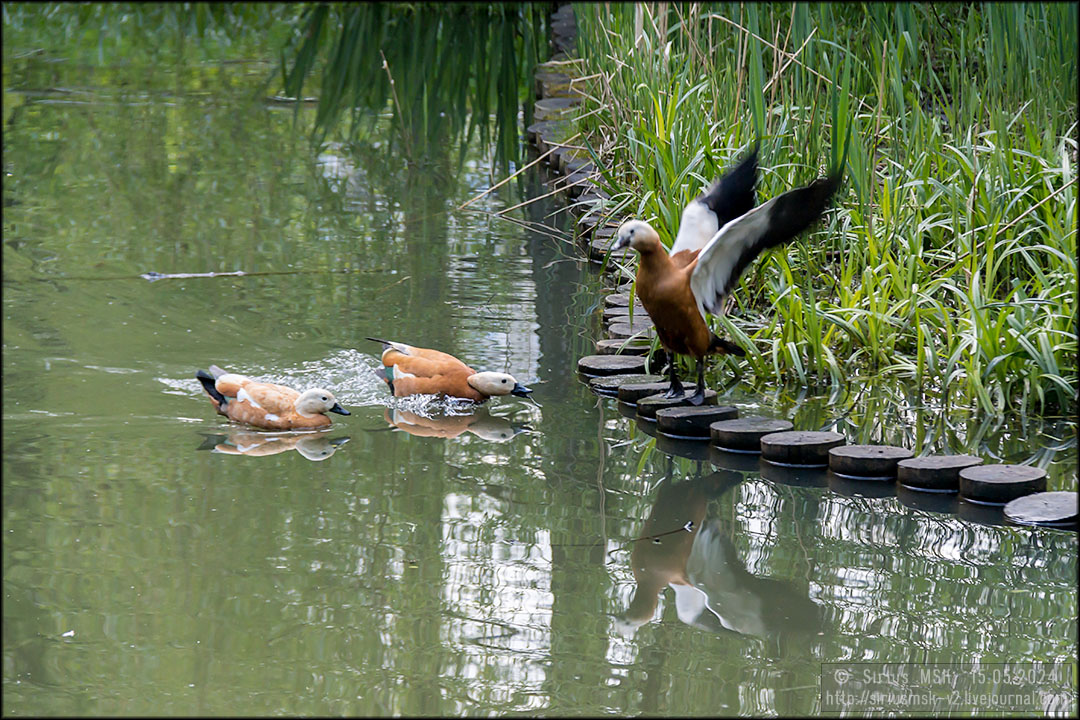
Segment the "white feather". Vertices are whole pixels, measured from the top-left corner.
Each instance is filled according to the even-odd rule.
[[[262,406],[251,397],[244,388],[240,388],[236,396],[238,401],[245,401],[245,400],[253,406],[262,409]]]
[[[775,198],[729,222],[716,233],[701,251],[690,279],[690,287],[703,318],[707,311],[715,314],[719,312],[725,298],[732,291],[738,280],[734,275],[735,267],[741,257],[752,251],[752,247],[767,231],[769,224],[769,215],[776,200]]]
[[[387,347],[382,352],[381,356],[384,357],[386,353],[392,350],[399,352],[405,355],[411,355],[410,348],[408,345],[396,342],[387,341]]]
[[[696,250],[705,246],[718,230],[718,216],[703,203],[697,200],[692,200],[685,208],[682,214],[678,234],[668,254],[672,254],[684,250]]]

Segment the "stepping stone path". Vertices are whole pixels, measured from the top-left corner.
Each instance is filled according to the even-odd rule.
[[[924,511],[948,514],[955,514],[958,509],[959,500],[955,491],[947,492],[928,492],[922,489],[913,488],[898,483],[896,487],[898,500],[905,506]]]
[[[799,467],[778,465],[774,463],[765,461],[759,463],[759,471],[762,478],[780,484],[798,487],[826,487],[828,483],[828,469],[821,467]],[[746,454],[741,457],[748,457]]]
[[[597,354],[605,355],[618,354],[644,356],[649,354],[651,349],[651,344],[638,338],[628,342],[624,339],[616,338],[609,338],[600,340],[596,342],[596,348]]]
[[[761,439],[762,459],[779,464],[801,466],[827,466],[829,462],[829,449],[845,444],[846,440],[841,433],[817,431],[800,431],[792,430],[765,435]]]
[[[650,426],[656,431],[656,447],[664,453],[702,462],[709,460],[709,444],[700,442],[695,439],[682,439],[660,432],[653,424],[643,419],[639,419],[638,424],[647,433]]]
[[[656,414],[660,409],[684,406],[690,406],[689,399],[692,395],[692,391],[687,391],[681,397],[667,398],[660,394],[649,396],[637,401],[637,416],[648,421],[656,422]],[[717,392],[706,388],[703,405],[717,405]]]
[[[1046,471],[1037,467],[1020,465],[994,464],[966,468],[960,471],[960,494],[965,500],[982,504],[1003,505],[1014,499],[1033,493],[1044,491],[1046,486]]]
[[[932,455],[928,456],[900,460],[897,465],[897,480],[907,488],[925,492],[934,492],[955,493],[959,491],[959,474],[962,469],[982,464],[982,458],[969,455]]]
[[[731,452],[761,454],[761,437],[773,433],[792,430],[793,426],[790,421],[760,416],[749,416],[744,418],[714,422],[710,427],[712,443],[721,449]]]
[[[578,362],[578,372],[586,376],[594,377],[633,373],[644,373],[646,360],[644,357],[629,355],[591,355],[580,358]]]
[[[661,378],[655,381],[630,383],[619,386],[617,396],[620,403],[635,406],[640,399],[652,396],[665,391],[670,386],[670,382]]]
[[[623,322],[612,323],[608,328],[607,332],[610,337],[615,338],[628,338],[636,335],[639,337],[650,338],[655,334],[654,325],[647,315],[642,318],[635,317],[633,323]]]
[[[651,383],[658,382],[662,380],[661,376],[645,374],[621,374],[617,375],[595,377],[589,380],[590,388],[594,391],[601,394],[612,396],[617,396],[619,390],[623,385],[633,383]]]
[[[701,405],[703,406],[677,406],[657,410],[655,414],[658,432],[669,437],[682,440],[710,440],[710,425],[714,422],[738,418],[738,410],[731,406]]]
[[[880,480],[892,481],[896,478],[898,461],[913,457],[912,451],[901,447],[882,445],[846,445],[832,448],[829,452],[828,464],[830,469],[836,474],[855,479]]]
[[[1041,492],[1014,499],[1005,505],[1004,514],[1011,522],[1027,525],[1043,525],[1053,527],[1076,527],[1078,518],[1078,494],[1074,492]]]

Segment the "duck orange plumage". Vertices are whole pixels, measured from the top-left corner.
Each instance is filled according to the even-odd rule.
[[[480,404],[493,396],[508,395],[527,397],[532,390],[520,384],[509,374],[497,372],[477,372],[457,358],[441,351],[416,347],[397,342],[368,337],[367,339],[383,344],[382,359],[384,367],[376,370],[376,374],[389,386],[392,394],[397,397],[419,394],[442,395],[471,400]]]
[[[823,213],[840,182],[840,174],[820,179],[809,185],[783,194],[725,223],[702,248],[694,250],[691,245],[669,255],[652,226],[641,220],[627,221],[619,229],[613,250],[629,247],[641,254],[635,284],[637,294],[653,322],[662,345],[670,353],[693,355],[697,361],[697,389],[689,401],[698,406],[704,399],[704,358],[711,353],[745,355],[744,351],[736,345],[713,334],[705,320],[706,312],[719,313],[745,268],[764,250],[790,241],[801,233]],[[668,397],[681,396],[684,392],[673,362],[670,367]]]
[[[325,427],[331,425],[331,419],[324,413],[331,412],[346,415],[351,414],[342,407],[328,390],[314,387],[302,393],[286,386],[256,381],[242,375],[227,372],[212,364],[209,372],[200,370],[195,374],[218,412],[232,420],[266,429],[287,430]]]

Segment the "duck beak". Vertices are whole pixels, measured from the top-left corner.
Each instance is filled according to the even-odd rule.
[[[533,392],[530,388],[524,386],[519,383],[515,383],[515,387],[511,390],[510,394],[515,396],[528,398],[529,394]]]
[[[629,235],[619,234],[615,243],[610,250],[613,252],[629,247],[630,243]]]
[[[351,414],[351,413],[342,407],[339,403],[335,403],[335,405],[329,409],[329,412],[333,412],[339,414],[347,416]]]

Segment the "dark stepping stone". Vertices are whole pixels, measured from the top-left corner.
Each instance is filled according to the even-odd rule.
[[[707,461],[709,456],[709,444],[698,441],[677,438],[659,431],[654,424],[639,418],[639,423],[644,432],[648,432],[647,427],[652,427],[656,432],[656,448],[667,454],[699,461]]]
[[[662,376],[645,374],[622,374],[590,378],[589,383],[590,387],[593,391],[603,395],[617,396],[619,388],[624,384],[635,383],[653,383],[662,380]]]
[[[960,471],[960,493],[966,501],[986,504],[1003,505],[1016,498],[1046,490],[1046,471],[1037,467],[1020,465],[995,464],[965,468]]]
[[[578,370],[581,374],[591,377],[636,373],[641,374],[645,369],[645,358],[640,356],[622,355],[591,355],[580,358],[578,362]]]
[[[959,489],[959,474],[962,469],[979,465],[983,462],[981,458],[969,455],[931,455],[922,457],[900,460],[897,465],[897,481],[911,489],[927,492],[957,493]]]
[[[904,506],[924,511],[945,514],[956,514],[959,501],[955,492],[930,492],[920,489],[911,488],[897,484],[897,498]]]
[[[635,414],[634,417],[634,424],[639,431],[654,438],[658,438],[655,422],[642,418]]]
[[[608,327],[607,332],[608,336],[612,338],[628,338],[634,336],[650,340],[655,334],[654,326],[651,320],[647,315],[642,318],[635,317],[634,323],[619,322],[613,323]]]
[[[1012,500],[1004,506],[1004,515],[1012,522],[1025,525],[1041,525],[1053,527],[1076,527],[1078,516],[1078,494],[1074,492],[1059,492],[1040,492]]]
[[[554,97],[541,99],[536,101],[534,107],[534,117],[539,120],[559,119],[569,115],[574,111],[575,107],[581,103],[581,99],[574,97]]]
[[[610,354],[622,354],[642,356],[648,355],[651,349],[651,344],[645,341],[635,340],[628,342],[623,339],[613,339],[600,340],[596,342],[596,348],[597,354],[605,355]]]
[[[681,397],[667,398],[660,394],[644,397],[637,401],[637,416],[651,422],[656,422],[656,414],[660,409],[684,406],[690,406],[689,399],[693,394],[693,389],[689,388]],[[717,394],[714,390],[706,389],[703,405],[717,405]]]
[[[895,496],[897,492],[897,483],[867,482],[863,479],[851,479],[840,476],[828,469],[826,473],[828,486],[830,490],[844,496],[852,497],[882,498]],[[763,461],[762,465],[769,465],[768,461]]]
[[[792,430],[765,435],[761,439],[761,450],[763,459],[778,464],[801,466],[827,466],[829,462],[829,450],[846,442],[845,437],[839,433],[820,431],[799,431]]]
[[[764,435],[790,430],[794,427],[790,421],[760,416],[749,416],[743,418],[714,422],[710,427],[710,432],[712,444],[725,451],[738,453],[748,453],[761,454],[760,440]]]
[[[606,295],[604,298],[604,303],[606,307],[629,307],[629,294],[625,292],[616,292]]]
[[[828,483],[828,470],[821,467],[796,467],[779,465],[766,461],[761,461],[758,468],[761,477],[774,483],[797,487],[826,487]],[[743,454],[739,457],[757,457]]]
[[[570,88],[570,77],[564,73],[556,72],[542,72],[535,73],[535,96],[539,98],[544,98],[564,96],[574,96]]]
[[[964,520],[984,525],[998,526],[1007,524],[1002,504],[995,504],[991,505],[972,502],[959,498],[957,505],[956,515]]]
[[[714,444],[709,444],[709,462],[720,469],[742,473],[760,473],[760,457],[759,453],[737,452],[730,452],[719,447]]]
[[[629,383],[619,386],[618,391],[618,398],[620,402],[634,407],[640,399],[654,395],[666,391],[670,385],[669,381],[660,379],[655,381]]]
[[[616,403],[618,412],[622,416],[635,421],[637,417],[636,410],[636,405],[628,404],[620,401]]]
[[[896,477],[897,462],[910,458],[914,455],[910,450],[901,447],[882,445],[845,445],[832,448],[829,452],[829,467],[835,474],[857,479],[868,479],[893,481]]]
[[[611,321],[612,318],[620,317],[625,318],[629,321],[629,317],[630,307],[626,305],[614,306],[608,307],[603,310],[603,317],[605,321]],[[641,305],[634,305],[634,320],[643,317],[649,317],[647,312]]]
[[[598,236],[600,230],[596,230],[593,238],[590,242],[589,249],[590,259],[597,262],[603,262],[609,255],[609,250],[616,240],[615,236]],[[629,247],[628,248],[611,253],[611,257],[617,259],[629,251]]]
[[[660,409],[655,414],[658,430],[662,434],[676,439],[710,441],[710,425],[714,422],[738,418],[738,411],[735,407],[729,406],[701,405],[703,406],[679,406]]]

